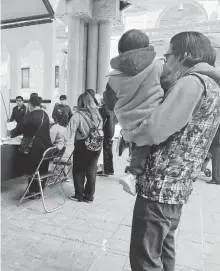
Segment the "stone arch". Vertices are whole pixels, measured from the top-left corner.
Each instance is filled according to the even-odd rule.
[[[198,9],[203,15],[206,21],[208,21],[208,14],[204,7],[199,3],[196,1],[192,1],[191,0],[184,2],[183,5],[186,4],[190,4],[195,7],[198,8]],[[157,19],[155,27],[158,28],[160,27],[160,24],[162,20],[169,11],[174,7],[180,5],[178,4],[175,4],[171,5],[163,10],[159,15]]]
[[[28,68],[29,68],[29,84],[30,82],[29,88],[23,88],[21,89],[22,95],[24,98],[28,98],[30,94],[30,93],[35,92],[42,96],[43,92],[43,75],[44,55],[44,51],[40,42],[41,41],[33,41],[33,40],[24,43],[24,47],[20,49],[20,59],[21,69]]]

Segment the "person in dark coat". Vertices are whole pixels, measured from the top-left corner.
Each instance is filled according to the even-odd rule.
[[[24,100],[22,96],[17,96],[16,99],[16,103],[17,105],[13,108],[12,115],[11,114],[10,122],[14,121],[18,122],[17,123],[21,121],[21,120],[24,116],[26,112],[26,106],[24,104]]]
[[[115,129],[116,119],[114,112],[109,110],[106,104],[103,104],[101,108],[99,110],[101,115],[103,119],[103,131],[104,135],[103,146],[103,152],[104,170],[104,174],[107,175],[114,175],[113,155],[112,146],[113,148],[113,138],[115,133]]]
[[[29,106],[30,112],[26,114],[22,120],[18,123],[15,129],[11,131],[11,137],[13,138],[22,135],[27,138],[33,138],[35,135],[35,138],[28,154],[24,154],[20,153],[20,158],[18,162],[23,170],[22,169],[23,173],[29,176],[33,174],[37,167],[40,161],[45,150],[52,146],[50,135],[49,124],[49,118],[46,112],[43,111],[40,107],[40,102],[37,96],[31,96],[29,102]],[[29,189],[29,194],[26,196],[30,196],[34,194],[39,192],[39,188],[38,181],[34,180],[31,185]],[[44,174],[48,172],[49,162],[45,161],[41,166],[39,170],[40,174]],[[45,188],[46,178],[42,183],[42,187]]]
[[[67,96],[65,95],[61,95],[60,98],[60,103],[56,104],[53,111],[52,116],[53,120],[54,118],[55,123],[57,123],[62,126],[67,127],[70,120],[73,115],[73,114],[70,107],[67,104]]]

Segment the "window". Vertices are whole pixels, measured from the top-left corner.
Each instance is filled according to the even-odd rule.
[[[21,87],[22,89],[27,88],[31,87],[30,86],[30,68],[21,68],[21,79],[22,79],[21,83]]]
[[[59,66],[55,66],[55,88],[59,88]]]

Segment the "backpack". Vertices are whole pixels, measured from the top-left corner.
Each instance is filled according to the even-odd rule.
[[[97,126],[94,125],[94,123],[92,123],[92,127],[88,120],[86,116],[81,112],[78,111],[80,114],[84,119],[87,123],[90,128],[89,134],[87,138],[85,139],[85,143],[87,150],[94,151],[99,151],[102,147],[104,135],[102,129],[99,128],[101,120]],[[80,131],[79,132],[82,134]]]

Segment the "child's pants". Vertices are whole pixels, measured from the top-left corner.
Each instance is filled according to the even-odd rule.
[[[151,151],[151,147],[147,146],[143,146],[139,147],[134,144],[132,144],[131,151],[131,161],[130,165],[128,169],[129,172],[134,175],[138,175],[142,174],[145,168],[147,158],[149,155]]]

